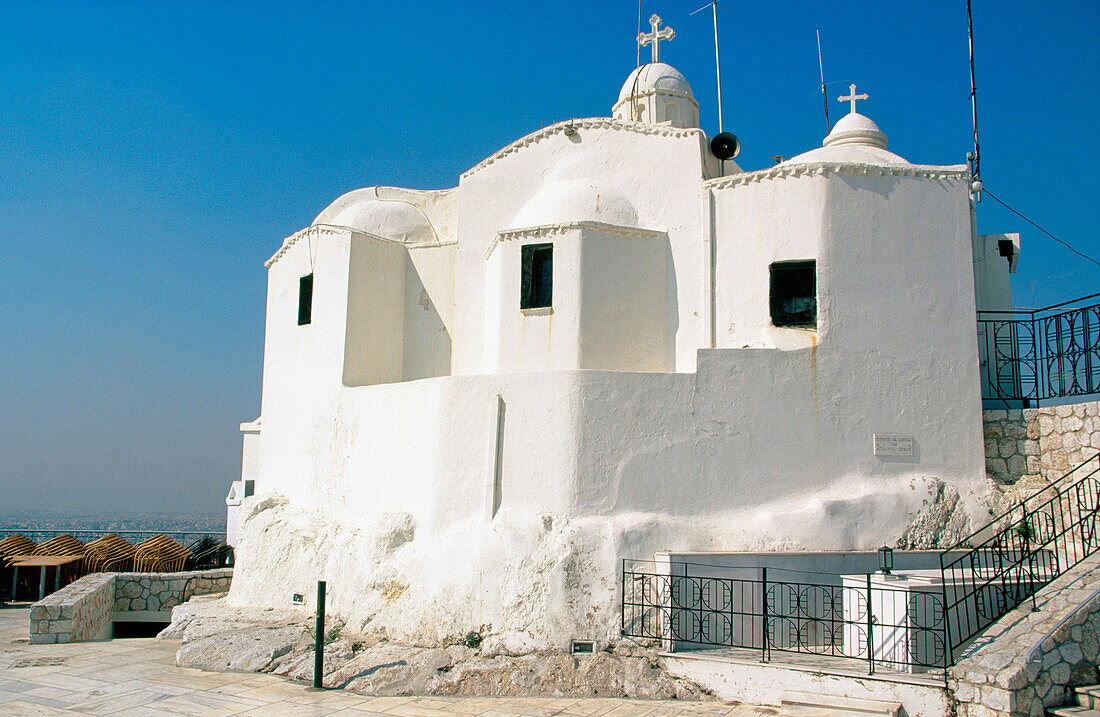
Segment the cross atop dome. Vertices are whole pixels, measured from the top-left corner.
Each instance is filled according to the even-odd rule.
[[[865,93],[857,95],[856,92],[856,84],[852,83],[850,86],[850,95],[837,97],[838,101],[847,101],[851,103],[850,113],[857,114],[856,104],[857,100],[865,100],[869,99],[869,95]]]
[[[656,63],[660,62],[660,55],[659,44],[661,40],[671,41],[675,36],[674,28],[668,27],[660,30],[658,29],[662,21],[658,14],[653,14],[649,20],[651,27],[651,33],[639,33],[637,40],[638,44],[642,46],[652,44],[652,63]]]

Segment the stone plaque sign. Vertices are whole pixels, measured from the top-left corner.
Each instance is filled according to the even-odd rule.
[[[914,457],[914,439],[912,435],[902,434],[873,434],[874,456],[893,457]]]

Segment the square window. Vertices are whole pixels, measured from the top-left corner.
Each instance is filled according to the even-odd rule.
[[[816,327],[816,262],[812,260],[773,263],[770,267],[770,307],[772,323],[776,326]]]
[[[549,308],[552,304],[552,281],[553,275],[552,256],[553,244],[539,244],[523,246],[521,250],[521,263],[522,267],[520,309]]]
[[[299,286],[298,319],[298,325],[306,325],[311,323],[311,316],[313,285],[313,273],[300,277]]]

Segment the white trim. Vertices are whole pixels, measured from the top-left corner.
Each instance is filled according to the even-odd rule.
[[[638,134],[674,137],[705,136],[704,132],[697,128],[677,128],[609,118],[589,118],[568,120],[546,127],[517,140],[491,155],[461,175],[463,180],[506,156],[556,134],[564,134],[565,127],[570,126],[575,130],[607,129],[633,132]]]
[[[594,221],[579,221],[566,223],[541,225],[537,226],[498,231],[484,251],[484,256],[487,261],[500,241],[505,241],[524,238],[545,237],[570,231],[587,229],[609,234],[642,237],[664,237],[668,232],[605,223]]]

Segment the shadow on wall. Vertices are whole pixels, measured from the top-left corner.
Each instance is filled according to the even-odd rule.
[[[437,299],[432,295],[440,292],[430,292],[415,263],[410,256],[406,256],[405,309],[402,374],[403,381],[451,375],[452,337],[437,306]]]

